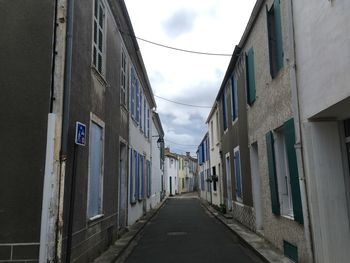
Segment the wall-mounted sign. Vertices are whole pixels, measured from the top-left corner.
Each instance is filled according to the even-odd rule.
[[[85,146],[86,140],[86,125],[82,123],[78,122],[76,122],[75,142],[78,145]]]

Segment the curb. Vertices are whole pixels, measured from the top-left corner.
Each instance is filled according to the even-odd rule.
[[[225,218],[202,200],[201,198],[200,201],[201,205],[207,210],[220,222],[233,233],[237,236],[240,241],[254,252],[261,259],[265,262],[270,263],[295,263],[289,259],[282,254],[275,248],[269,243],[260,236],[249,230],[243,226],[238,223],[233,222],[232,224],[225,223]],[[245,238],[243,235],[241,234],[245,234]]]
[[[165,204],[168,198],[166,196],[162,201],[157,207],[150,211],[145,215],[140,218],[137,222],[130,226],[129,231],[125,233],[118,239],[105,251],[98,257],[92,263],[112,263],[119,259],[120,257],[135,239],[144,228],[149,221],[154,217]]]

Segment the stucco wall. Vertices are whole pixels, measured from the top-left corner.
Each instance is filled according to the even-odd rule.
[[[301,114],[302,119],[309,118],[336,103],[350,96],[350,87],[349,89],[350,77],[349,71],[350,65],[350,26],[350,17],[348,12],[350,5],[350,1],[326,1],[310,0],[306,2],[301,0],[293,1],[295,35],[298,85]]]
[[[217,115],[218,111],[217,106],[215,106],[216,108],[211,117],[208,121],[209,141],[210,168],[212,173],[213,166],[214,167],[215,165],[216,169],[216,175],[218,176],[218,180],[216,183],[217,187],[215,192],[213,187],[212,190],[212,203],[218,205],[222,204],[224,202],[222,196],[222,175],[220,170],[222,170],[221,165],[220,154],[220,133],[218,125]],[[213,130],[211,127],[211,122],[213,125]],[[220,168],[219,170],[219,166],[220,164]]]
[[[288,46],[287,13],[285,1],[281,1],[282,27],[283,45],[284,55],[283,62],[284,66],[273,80],[270,74],[267,23],[266,10],[264,6],[258,16],[250,34],[243,47],[243,54],[251,48],[254,49],[255,79],[256,83],[256,100],[252,106],[247,106],[249,145],[258,142],[259,167],[262,197],[263,215],[263,229],[262,233],[270,242],[283,251],[283,239],[298,247],[299,258],[300,262],[306,262],[306,244],[303,226],[291,219],[281,216],[276,216],[272,213],[271,204],[271,197],[269,183],[268,167],[265,134],[270,131],[282,126],[284,122],[293,117],[292,107],[288,59]],[[268,9],[273,4],[272,0],[267,1]]]

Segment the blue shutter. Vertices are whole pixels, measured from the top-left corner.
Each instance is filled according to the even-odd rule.
[[[133,149],[130,148],[130,162],[129,173],[130,173],[129,177],[130,183],[130,190],[129,195],[130,199],[130,203],[134,203],[135,199],[134,198],[134,166]]]
[[[223,125],[225,131],[227,128],[227,120],[226,105],[225,90],[223,90],[222,95],[222,103],[223,119]]]
[[[140,87],[139,102],[140,100],[139,104],[140,112],[140,127],[142,131],[144,126],[142,125],[145,125],[145,121],[143,124],[142,114],[143,108],[142,102],[143,98],[143,93],[141,87]]]
[[[233,76],[231,79],[231,96],[232,114],[232,119],[235,120],[238,116],[238,107],[237,90],[237,82],[235,78]]]
[[[139,102],[140,102],[139,99],[139,83],[137,79],[136,80],[136,99],[135,97],[136,103],[136,121],[139,122],[140,107]]]
[[[147,135],[147,123],[146,118],[147,104],[146,106],[147,102],[145,97],[144,102],[144,107],[143,105],[144,110],[143,112],[144,126],[144,134]]]
[[[235,163],[236,187],[236,196],[242,199],[241,179],[240,162],[240,152],[238,151],[236,151],[234,155]]]
[[[151,166],[151,162],[149,161],[147,161],[147,170],[148,186],[148,197],[150,197],[152,192],[152,188],[151,190],[152,185],[152,181]]]
[[[140,185],[139,176],[140,178],[139,169],[140,171],[139,166],[139,155],[135,150],[134,154],[135,152],[135,201],[137,197],[138,199],[139,193],[139,183]]]
[[[135,111],[135,93],[136,83],[136,79],[135,75],[134,68],[131,68],[131,87],[130,85],[131,91],[131,115],[134,119]]]
[[[139,166],[140,172],[140,182],[141,190],[140,188],[138,199],[141,200],[144,198],[144,183],[145,185],[144,180],[144,156],[140,155],[139,157],[140,159],[139,164],[140,162],[140,168]]]

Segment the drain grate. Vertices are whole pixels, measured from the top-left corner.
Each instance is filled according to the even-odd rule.
[[[172,236],[180,236],[187,235],[187,232],[168,232],[167,235]]]

